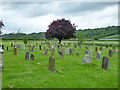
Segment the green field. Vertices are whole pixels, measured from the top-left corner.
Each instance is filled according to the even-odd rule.
[[[14,42],[12,41],[3,41],[3,43],[4,45],[9,47],[9,51],[4,51],[3,57],[4,65],[4,69],[2,73],[2,88],[8,88],[7,85],[13,85],[15,89],[16,88],[118,88],[118,53],[117,51],[114,55],[113,53],[113,57],[109,57],[109,51],[111,49],[112,51],[112,47],[110,47],[101,51],[101,61],[98,61],[94,58],[96,58],[96,55],[95,48],[91,45],[89,48],[93,50],[93,52],[92,63],[86,64],[82,64],[83,57],[85,54],[85,50],[86,45],[82,45],[82,48],[77,47],[73,53],[72,51],[72,55],[66,55],[65,52],[65,46],[63,46],[63,53],[64,57],[63,59],[59,58],[59,55],[57,51],[57,48],[55,48],[55,56],[54,54],[55,60],[55,70],[60,72],[52,73],[48,71],[48,66],[49,58],[51,54],[51,52],[48,52],[48,55],[42,55],[42,50],[37,49],[37,47],[34,48],[34,52],[28,52],[31,54],[33,53],[35,57],[35,61],[29,61],[25,60],[25,54],[28,49],[26,46],[26,50],[23,50],[23,46],[22,47],[22,49],[17,48],[17,56],[14,55],[13,51],[13,47],[10,47],[11,42]],[[102,60],[103,56],[107,56],[110,60],[109,65],[109,70],[106,71],[101,69],[102,64]],[[19,44],[21,43],[23,45],[23,43],[24,42],[20,41],[16,43]],[[69,44],[68,48],[72,48],[74,46],[70,45]],[[77,51],[80,55],[81,56],[77,56],[76,53]],[[31,41],[32,45],[34,42]],[[101,46],[98,46],[98,50],[99,48]],[[117,46],[116,49],[118,49]],[[43,49],[43,44],[42,47]]]

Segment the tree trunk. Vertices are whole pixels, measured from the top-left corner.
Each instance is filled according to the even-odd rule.
[[[61,45],[61,39],[59,39],[59,45]]]

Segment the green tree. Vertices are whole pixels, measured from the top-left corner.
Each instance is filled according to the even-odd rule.
[[[24,44],[27,44],[28,43],[28,39],[26,38],[23,39]]]
[[[85,34],[84,33],[79,31],[80,32],[76,32],[78,44],[82,44],[82,43],[85,39]]]

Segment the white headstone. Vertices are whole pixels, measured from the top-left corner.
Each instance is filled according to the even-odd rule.
[[[92,59],[92,51],[91,48],[88,52],[88,56],[89,54]]]
[[[24,51],[25,50],[25,46],[23,46]]]
[[[101,52],[99,50],[96,54],[96,60],[101,60]]]
[[[70,54],[69,49],[70,48],[66,48],[65,52],[66,54]]]
[[[90,55],[84,55],[82,64],[89,63],[93,62],[92,61]]]

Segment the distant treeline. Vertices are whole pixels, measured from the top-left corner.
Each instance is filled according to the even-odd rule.
[[[85,38],[87,39],[91,39],[96,36],[99,38],[103,38],[108,37],[114,35],[118,35],[119,34],[118,30],[118,26],[110,26],[102,28],[88,29],[83,29],[85,30],[80,29],[75,32],[83,32],[85,34]],[[4,34],[2,35],[2,39],[4,40],[8,39],[6,40],[13,40],[17,38],[18,40],[22,40],[22,39],[26,38],[30,40],[34,40],[35,39],[36,40],[45,39],[45,32],[41,32],[37,33],[33,33],[29,34],[21,33],[13,34],[15,33]]]

